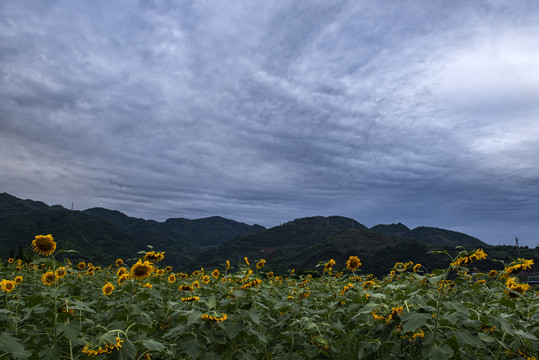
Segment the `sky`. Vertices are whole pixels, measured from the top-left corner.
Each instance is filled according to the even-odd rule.
[[[301,217],[338,215],[352,218],[367,226],[402,222],[409,227],[430,226],[463,232],[491,244],[513,244],[516,236],[522,245],[539,247],[539,0],[358,1],[249,1],[127,1],[17,0],[0,3],[0,192],[80,210],[98,206],[121,211],[130,216],[161,221],[177,217],[193,219],[217,215],[238,221],[270,227]]]

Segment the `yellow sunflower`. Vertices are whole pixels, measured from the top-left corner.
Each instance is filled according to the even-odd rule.
[[[266,273],[268,274],[266,275],[269,280],[270,278],[270,280],[274,278],[274,273],[272,272],[268,272],[270,273]]]
[[[208,284],[210,281],[210,277],[208,275],[204,275],[202,279],[202,281],[204,284]]]
[[[226,270],[230,269],[230,264],[229,260],[226,260]]]
[[[325,263],[323,272],[329,272],[333,269],[332,268],[336,263],[334,259],[330,259],[327,263]]]
[[[0,283],[0,289],[6,292],[10,292],[14,290],[16,285],[14,281],[7,280],[3,279]]]
[[[131,277],[136,280],[142,280],[149,277],[153,271],[154,269],[153,265],[149,261],[145,261],[143,262],[139,259],[132,267],[130,273],[131,273]]]
[[[194,288],[198,288],[197,289],[201,286],[200,285],[198,281],[194,281],[192,284],[193,289]]]
[[[174,274],[170,274],[168,277],[168,282],[172,284],[173,283],[176,281],[176,275]]]
[[[244,257],[244,262],[245,260],[246,265],[250,266],[250,264],[247,257]]]
[[[152,284],[148,282],[144,284],[143,287],[145,288],[152,289]]]
[[[111,295],[115,287],[109,282],[106,282],[102,288],[102,293],[107,296]]]
[[[118,258],[115,262],[116,266],[118,267],[122,266],[124,262],[123,261],[121,258]]]
[[[172,271],[172,267],[171,266],[167,266],[165,269],[166,273],[170,273]]]
[[[214,269],[212,273],[212,276],[216,279],[218,279],[220,274],[219,271],[220,270]]]
[[[45,285],[49,286],[53,284],[56,282],[56,278],[55,274],[51,271],[47,271],[49,272],[44,273],[41,278],[42,281]]]
[[[55,272],[57,277],[59,278],[63,278],[66,274],[67,272],[65,268],[66,267],[59,267]]]
[[[33,250],[39,254],[46,256],[51,256],[56,249],[56,243],[53,238],[51,234],[46,235],[36,235],[34,240],[32,242]]]
[[[23,277],[21,276],[17,276],[16,278],[15,276],[14,282],[17,284],[19,284],[23,282]]]
[[[124,274],[128,273],[128,270],[124,267],[122,267],[118,269],[117,274],[116,272],[117,277],[120,277]]]
[[[185,285],[181,285],[178,289],[181,291],[192,291],[194,290],[193,287],[183,284]]]
[[[86,267],[86,263],[84,262],[79,262],[77,266],[78,268],[78,269],[82,270]]]
[[[350,256],[346,263],[346,268],[353,272],[357,270],[361,264],[360,259],[356,256]]]
[[[127,281],[130,277],[129,273],[125,273],[120,276],[119,276],[117,281],[120,286]]]
[[[13,258],[9,258],[8,261],[9,265],[10,264],[14,262],[14,259]]]
[[[265,265],[266,261],[267,260],[262,259],[261,260],[257,262],[256,267],[258,269],[260,269]]]
[[[149,261],[155,263],[163,260],[165,256],[164,257],[164,252],[160,252],[150,251],[151,252],[146,252],[143,258],[144,261]]]

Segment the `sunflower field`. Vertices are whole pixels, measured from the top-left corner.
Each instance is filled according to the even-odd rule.
[[[72,263],[67,259],[60,261],[57,254],[70,255],[68,250],[57,250],[52,235],[37,235],[31,245],[37,254],[30,264],[14,259],[2,259],[0,266],[0,359],[492,359],[535,359],[539,351],[539,299],[537,291],[518,279],[518,273],[531,268],[533,260],[519,259],[487,273],[470,273],[470,264],[488,257],[482,250],[467,251],[459,248],[455,256],[439,251],[438,256],[447,256],[447,268],[430,270],[412,262],[388,264],[388,274],[381,279],[361,272],[361,260],[353,255],[344,265],[330,259],[319,265],[319,273],[298,276],[292,269],[283,275],[265,271],[266,260],[262,259],[246,259],[232,268],[229,260],[217,269],[200,269],[188,274],[158,265],[166,254],[151,249],[130,260],[120,259],[105,268],[83,262]]]

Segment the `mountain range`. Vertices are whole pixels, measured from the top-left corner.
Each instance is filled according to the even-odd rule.
[[[350,255],[359,255],[364,265],[363,270],[377,274],[386,272],[395,262],[413,260],[431,268],[443,266],[440,260],[448,261],[428,252],[434,249],[454,249],[458,246],[474,249],[479,247],[490,248],[506,259],[514,251],[510,247],[493,247],[474,237],[454,231],[424,226],[411,229],[402,224],[376,225],[370,229],[355,220],[339,216],[317,216],[295,219],[275,227],[267,228],[256,224],[251,225],[217,216],[199,219],[171,218],[163,222],[130,217],[118,211],[101,208],[93,208],[81,211],[74,211],[58,205],[51,206],[39,201],[21,199],[6,193],[0,193],[0,258],[31,256],[30,244],[36,234],[52,234],[57,242],[59,250],[76,250],[68,255],[72,261],[84,260],[103,265],[112,264],[118,257],[125,260],[138,258],[138,252],[151,246],[157,251],[165,251],[165,264],[187,271],[197,268],[222,266],[227,259],[233,264],[242,263],[245,256],[254,261],[263,258],[267,260],[267,270],[283,272],[293,269],[300,271],[315,270],[317,265],[332,258],[342,265]],[[535,252],[530,250],[533,257]]]

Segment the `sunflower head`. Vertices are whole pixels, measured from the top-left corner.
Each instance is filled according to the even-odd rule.
[[[84,262],[79,262],[77,266],[78,268],[78,269],[82,270],[86,267],[86,263]]]
[[[143,257],[143,260],[155,263],[160,261],[164,259],[164,252],[160,252],[150,251],[148,253],[147,251]]]
[[[210,281],[210,277],[208,275],[204,275],[202,279],[202,281],[204,284],[208,284]]]
[[[266,261],[267,260],[262,259],[261,260],[257,262],[256,267],[258,269],[260,269],[265,265]]]
[[[120,258],[118,258],[115,262],[115,263],[117,267],[121,267],[123,264],[124,263],[122,259]]]
[[[65,268],[66,267],[59,267],[55,272],[57,277],[59,278],[63,278],[66,274],[67,272]]]
[[[218,279],[220,274],[219,271],[220,270],[214,269],[212,272],[212,276],[216,279]]]
[[[53,238],[51,234],[46,235],[36,235],[34,240],[32,242],[32,246],[34,251],[41,255],[48,256],[52,255],[56,248],[56,243]]]
[[[127,269],[124,267],[120,267],[117,272],[117,274],[116,272],[117,277],[123,276],[121,275],[128,273]]]
[[[324,264],[324,272],[329,272],[333,269],[332,268],[336,263],[334,259],[330,259],[327,263]]]
[[[44,273],[41,278],[42,281],[45,285],[50,286],[56,282],[56,279],[57,281],[55,274],[51,271],[47,271],[49,272]]]
[[[8,261],[9,265],[10,264],[14,262],[14,259],[13,258],[9,258]]]
[[[173,283],[176,281],[176,275],[174,274],[170,274],[168,277],[168,282],[172,284]]]
[[[346,263],[346,268],[353,272],[357,270],[361,264],[360,259],[356,256],[350,256]]]
[[[227,270],[230,269],[230,261],[228,260],[226,260],[226,268]]]
[[[102,293],[107,296],[111,295],[115,287],[109,282],[106,282],[104,286],[102,288]]]
[[[130,277],[129,273],[125,272],[127,273],[125,273],[118,277],[117,281],[120,286],[124,284]]]
[[[6,292],[10,292],[14,290],[15,288],[16,283],[13,281],[3,279],[0,283],[0,289]]]
[[[23,282],[23,277],[21,276],[17,276],[16,278],[15,276],[14,282],[17,284],[19,284]]]
[[[149,261],[145,261],[143,262],[139,259],[132,267],[130,273],[131,273],[131,277],[136,280],[142,280],[149,277],[151,273],[152,273],[154,269],[153,265]]]

